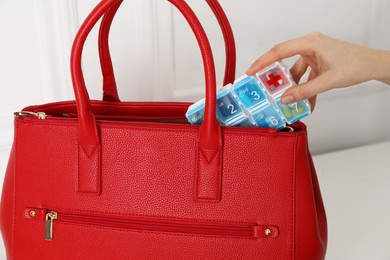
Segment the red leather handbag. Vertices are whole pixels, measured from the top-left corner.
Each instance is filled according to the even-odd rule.
[[[293,133],[261,128],[221,127],[216,120],[216,90],[215,71],[211,49],[203,28],[193,12],[183,0],[170,0],[185,16],[196,36],[202,55],[205,71],[206,104],[204,123],[200,126],[186,124],[185,114],[190,103],[168,102],[120,102],[117,92],[108,46],[108,36],[111,22],[122,0],[102,0],[82,25],[74,41],[71,59],[71,70],[76,100],[31,106],[16,114],[14,141],[5,178],[1,203],[1,229],[8,259],[173,259],[324,259],[327,241],[326,217],[315,170],[309,150],[305,125],[299,122],[292,125]],[[81,70],[81,57],[84,43],[90,31],[102,16],[99,44],[104,81],[104,101],[90,101]],[[216,0],[207,0],[219,20],[224,33],[228,59],[225,74],[225,83],[233,81],[235,68],[234,40],[225,15]]]

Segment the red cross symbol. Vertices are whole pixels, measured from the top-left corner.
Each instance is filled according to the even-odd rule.
[[[268,79],[267,83],[269,86],[274,85],[275,87],[279,87],[282,83],[283,85],[283,80],[280,75],[275,75],[272,73],[271,73],[267,75],[269,80]]]

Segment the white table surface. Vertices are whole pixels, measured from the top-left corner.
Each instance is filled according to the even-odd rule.
[[[390,260],[390,142],[377,144],[314,156],[314,160],[327,213],[329,238],[328,243],[327,260]],[[4,248],[0,237],[0,259],[5,259]]]
[[[333,260],[372,260],[390,260],[390,142],[372,145],[315,156],[314,160],[328,217],[328,230],[329,234],[327,255],[326,259]]]

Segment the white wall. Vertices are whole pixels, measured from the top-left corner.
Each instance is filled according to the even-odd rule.
[[[78,26],[98,0],[2,0],[0,4],[0,85],[3,92],[0,97],[0,180],[4,172],[12,139],[12,113],[28,105],[73,98],[69,69],[69,57],[71,42]],[[193,37],[183,18],[164,1],[129,0],[124,3],[114,23],[111,42],[116,73],[122,100],[161,100],[194,101],[203,97],[203,72],[200,55]],[[248,0],[236,1],[220,0],[231,20],[237,43],[237,76],[241,75],[257,57],[277,43],[313,31],[319,31],[337,38],[377,48],[390,49],[390,2],[386,0],[320,0],[316,1],[304,0],[289,1],[285,0],[266,1],[262,0]],[[387,115],[390,110],[390,89],[377,82],[370,82],[357,87],[330,92],[320,96],[315,113],[306,120],[309,128],[311,149],[317,153],[386,140],[390,140],[390,122]],[[204,1],[188,0],[200,17],[207,30],[214,49],[219,82],[222,78],[224,55],[221,33],[216,22]],[[101,98],[101,79],[98,64],[95,33],[87,44],[84,63],[87,84],[92,98]],[[291,65],[295,59],[286,61]]]
[[[347,0],[326,0],[316,1],[302,0],[288,1],[284,0],[266,1],[251,0],[239,1],[220,0],[230,18],[236,38],[238,55],[237,66],[237,75],[242,75],[254,60],[277,43],[315,31],[319,31],[340,39],[376,48],[390,49],[390,2],[386,0],[365,0],[361,1]],[[316,154],[390,139],[390,122],[386,113],[390,110],[390,88],[378,82],[369,82],[357,87],[329,92],[319,96],[315,113],[303,121],[308,124],[311,150]],[[201,78],[191,75],[199,75],[201,64],[199,59],[188,61],[188,47],[196,48],[184,23],[174,23],[175,29],[174,40],[176,48],[177,78],[177,87],[188,89],[188,84],[194,85],[190,91],[178,91],[176,96],[182,99],[191,99],[194,93],[199,99],[203,94]],[[214,48],[219,74],[218,79],[222,79],[224,52],[220,33],[214,20],[209,12],[204,12],[205,4],[201,1],[193,0],[189,1],[202,15],[202,20],[209,32]],[[287,60],[288,65],[293,64],[297,57]],[[175,21],[182,21],[180,15],[175,13]],[[187,75],[192,76],[189,82]],[[184,33],[188,37],[181,37]]]

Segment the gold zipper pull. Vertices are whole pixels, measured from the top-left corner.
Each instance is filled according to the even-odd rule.
[[[53,238],[53,224],[55,219],[57,219],[58,215],[58,213],[54,211],[52,211],[46,214],[45,231],[45,240],[52,240]]]
[[[14,116],[19,117],[23,117],[34,116],[38,118],[39,119],[45,119],[47,115],[45,114],[47,113],[41,112],[36,112],[24,111],[20,111],[18,112],[14,112]]]

